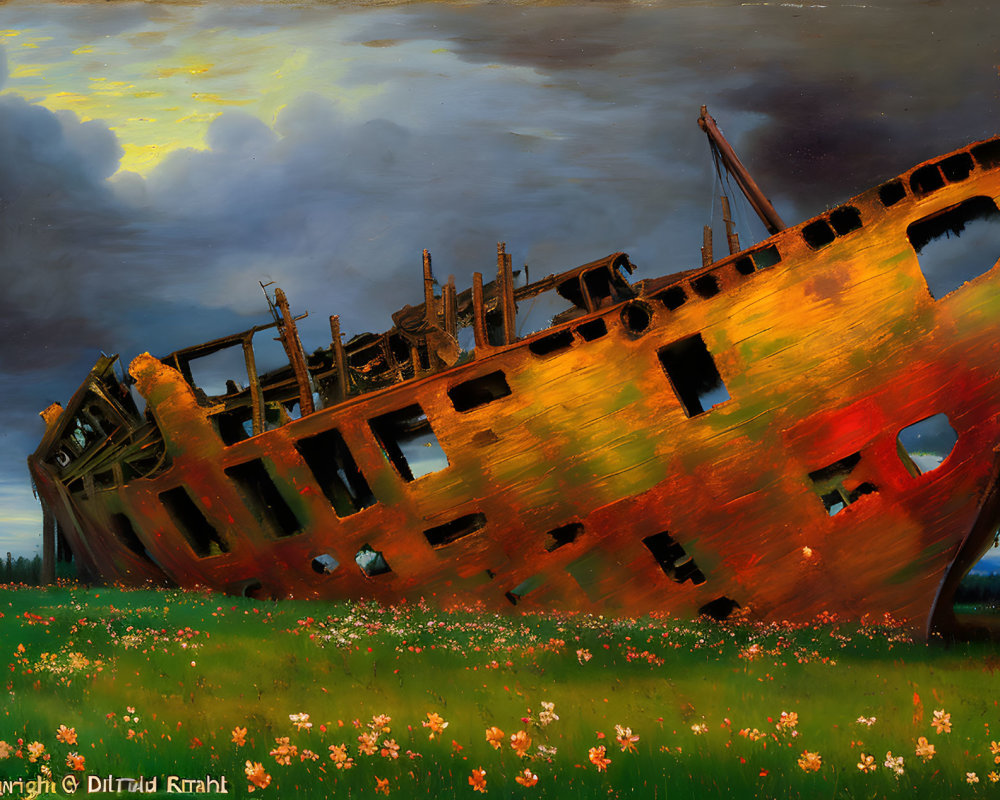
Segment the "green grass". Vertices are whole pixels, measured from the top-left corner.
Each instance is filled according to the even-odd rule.
[[[905,626],[824,623],[803,627],[647,618],[624,620],[578,615],[499,615],[473,610],[443,612],[423,605],[326,604],[295,601],[264,603],[193,592],[127,591],[66,585],[58,588],[10,588],[0,592],[0,647],[6,648],[7,697],[0,737],[18,751],[0,762],[0,779],[38,776],[43,765],[60,781],[71,751],[85,757],[81,794],[88,776],[158,777],[161,793],[170,774],[183,778],[226,777],[231,796],[247,796],[246,761],[260,762],[272,780],[253,797],[372,797],[379,778],[393,797],[476,797],[468,781],[473,769],[485,769],[488,797],[788,798],[961,797],[997,792],[987,775],[997,768],[990,747],[1000,723],[997,695],[1000,652],[994,643],[930,644],[912,640]],[[392,717],[378,744],[392,738],[399,746],[399,759],[361,754],[358,746],[376,714]],[[486,730],[495,725],[508,737],[523,729],[533,741],[523,759],[507,744],[495,751],[486,740]],[[336,770],[328,747],[345,744],[355,767]],[[640,736],[634,752],[623,752],[616,740],[616,724]],[[298,750],[287,766],[271,754],[283,736]],[[950,713],[952,732],[936,733],[931,721],[936,709]],[[823,766],[805,773],[798,762],[804,751],[819,752]],[[904,757],[904,773],[898,777],[882,765],[888,751]],[[591,749],[603,745],[611,762],[603,773],[588,758]],[[29,763],[27,744],[40,741],[51,760]],[[427,714],[438,713],[449,726],[432,741]],[[927,763],[914,754],[920,735],[937,748]],[[856,768],[862,753],[874,755],[878,770],[868,775]],[[60,724],[76,730],[76,745],[56,740]],[[526,767],[539,778],[530,789],[514,782]],[[799,715],[795,728],[778,730],[782,711]],[[542,725],[542,701],[553,703],[558,719]],[[289,716],[308,713],[312,728],[298,730]],[[232,730],[246,727],[246,744],[233,744]],[[967,772],[976,772],[979,784],[966,783]],[[306,748],[319,758],[300,760]],[[857,718],[877,718],[870,727]]]

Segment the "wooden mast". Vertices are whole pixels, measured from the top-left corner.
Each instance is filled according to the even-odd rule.
[[[275,293],[275,305],[280,315],[281,322],[278,327],[280,338],[293,371],[299,391],[299,402],[301,416],[306,416],[313,413],[315,409],[309,379],[308,369],[295,322],[295,318],[291,314],[288,302],[283,290],[276,288]]]
[[[776,211],[739,159],[733,149],[718,128],[713,118],[708,114],[706,106],[702,106],[698,123],[708,136],[711,144],[722,160],[727,170],[736,180],[747,199],[761,219],[770,234],[775,234],[786,227]]]

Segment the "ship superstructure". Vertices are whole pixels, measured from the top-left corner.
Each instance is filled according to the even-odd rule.
[[[436,294],[429,255],[424,256],[424,303],[395,313],[391,330],[343,341],[333,316],[331,345],[306,353],[285,296],[275,290],[271,323],[161,357],[139,355],[123,381],[112,357],[102,357],[67,406],[45,409],[46,433],[29,466],[45,511],[47,539],[69,549],[83,574],[112,583],[173,582],[259,597],[416,598],[502,608],[542,606],[632,614],[656,611],[724,617],[738,606],[772,619],[808,619],[825,610],[849,616],[890,613],[928,629],[951,624],[951,598],[958,581],[993,541],[997,526],[1000,429],[1000,137],[929,161],[801,224],[783,229],[751,247],[678,274],[670,254],[643,269],[666,276],[632,283],[633,264],[623,252],[528,283],[500,244],[495,279],[458,293],[452,279]],[[234,355],[243,368],[222,386],[199,385],[198,364],[221,353]],[[255,343],[278,336],[288,366],[258,375]],[[562,304],[534,332],[522,324],[530,306],[551,299]]]

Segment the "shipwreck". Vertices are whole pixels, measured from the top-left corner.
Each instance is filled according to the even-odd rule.
[[[1000,136],[930,160],[799,225],[786,227],[703,109],[700,121],[720,162],[739,184],[769,230],[770,238],[743,250],[727,221],[727,256],[715,259],[708,229],[700,267],[633,283],[630,257],[622,252],[531,282],[499,244],[496,278],[459,292],[451,279],[436,292],[429,254],[423,254],[423,303],[394,313],[390,330],[342,341],[337,317],[331,317],[331,343],[309,354],[300,341],[295,317],[281,289],[274,289],[269,323],[159,357],[142,354],[119,376],[115,357],[102,356],[69,402],[42,411],[47,429],[28,466],[43,507],[44,570],[71,554],[82,577],[111,583],[199,585],[252,597],[374,598],[386,602],[423,596],[443,603],[726,616],[739,607],[765,618],[804,620],[826,611],[852,617],[890,613],[929,631],[953,626],[952,598],[959,581],[995,539],[1000,513],[1000,209]],[[240,372],[214,388],[197,379],[197,364],[222,352],[239,356]],[[281,341],[288,364],[261,374],[254,357],[261,336]],[[529,305],[546,297],[563,305],[529,333],[520,322]]]

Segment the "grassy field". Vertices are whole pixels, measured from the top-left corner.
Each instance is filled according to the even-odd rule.
[[[40,786],[46,795],[114,793],[119,778],[157,779],[156,789],[227,789],[230,796],[276,797],[477,797],[480,790],[493,797],[791,798],[960,797],[1000,794],[1000,709],[998,705],[1000,650],[996,644],[929,645],[912,639],[906,627],[881,619],[862,625],[820,619],[809,627],[646,618],[623,620],[577,615],[496,615],[472,609],[444,612],[421,605],[263,603],[195,592],[133,591],[67,585],[46,589],[6,586],[0,594],[0,647],[7,649],[7,694],[0,737],[0,792],[24,796]]]

